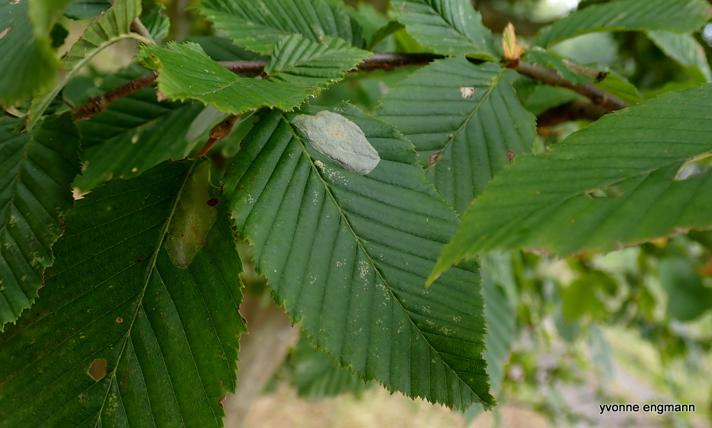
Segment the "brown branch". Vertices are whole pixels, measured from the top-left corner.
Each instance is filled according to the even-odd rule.
[[[84,120],[107,109],[110,104],[124,97],[126,97],[144,88],[151,86],[156,81],[158,74],[155,72],[148,74],[109,91],[102,96],[91,98],[81,106],[74,111],[73,115],[76,120]]]
[[[506,65],[524,75],[548,85],[568,88],[588,98],[594,103],[610,111],[621,109],[626,106],[623,101],[591,84],[577,85],[570,82],[552,70],[524,62],[519,62]],[[83,120],[105,110],[112,102],[129,95],[153,84],[157,78],[157,73],[153,72],[108,92],[102,96],[91,99],[75,110],[74,117],[78,120]],[[358,66],[358,71],[389,70],[397,67],[425,65],[444,57],[440,55],[416,53],[418,54],[374,54]],[[220,63],[237,74],[252,76],[263,75],[267,63],[263,61],[235,61]],[[481,63],[481,60],[469,59],[474,63]]]
[[[230,115],[225,119],[213,128],[210,132],[208,141],[205,144],[197,153],[197,158],[203,157],[220,141],[229,135],[238,118],[238,115]]]
[[[593,104],[587,101],[575,101],[547,110],[540,114],[537,119],[537,124],[539,128],[546,128],[555,126],[569,121],[584,120],[595,121],[604,115],[608,112],[605,108]]]
[[[512,64],[511,67],[521,74],[551,86],[563,87],[574,91],[590,99],[593,103],[602,107],[609,111],[619,110],[626,107],[626,103],[615,96],[604,91],[592,84],[576,85],[560,76],[559,74],[552,70],[524,62],[520,62],[517,64]]]

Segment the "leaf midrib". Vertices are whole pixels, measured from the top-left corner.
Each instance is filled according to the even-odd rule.
[[[197,162],[192,162],[185,174],[184,178],[177,193],[168,216],[163,226],[155,249],[151,257],[141,292],[137,298],[138,303],[129,323],[128,327],[124,336],[122,345],[116,360],[115,366],[111,372],[109,380],[107,384],[105,396],[97,412],[96,421],[94,427],[99,428],[101,423],[102,415],[112,387],[116,379],[116,375],[122,358],[132,332],[133,327],[143,306],[143,301],[145,293],[156,270],[156,264],[166,236],[169,227],[172,221],[183,192]]]
[[[494,91],[499,85],[506,70],[502,69],[496,74],[496,78],[492,80],[492,83],[482,97],[479,102],[477,102],[472,110],[465,118],[456,130],[452,133],[453,137],[447,140],[445,144],[441,149],[434,151],[434,153],[441,154],[445,153],[476,115],[484,104],[491,96]],[[436,162],[431,165],[427,165],[426,170],[428,172],[437,167],[440,162]]]
[[[614,186],[628,180],[649,176],[659,171],[679,164],[683,159],[675,159],[661,165],[647,169],[641,170],[637,173],[618,178],[608,182],[600,183],[598,187],[607,187]],[[514,226],[524,219],[538,213],[543,209],[547,208],[553,203],[560,205],[579,197],[585,196],[590,189],[577,191],[565,197],[555,201],[543,202],[539,204],[533,209],[522,214],[518,217],[516,222],[511,222],[510,228]],[[487,244],[477,252],[485,251],[496,248],[494,246]],[[481,246],[482,238],[490,239],[489,237],[483,236],[478,239],[480,243],[476,246]],[[561,257],[566,254],[560,254]],[[673,179],[671,183],[675,182]],[[581,160],[579,157],[577,160]]]
[[[315,164],[302,139],[287,119],[283,115],[281,119],[285,122],[290,129],[294,139],[298,141],[304,155],[308,159],[311,170],[318,177],[325,189],[337,211],[354,238],[358,247],[362,250],[374,271],[378,277],[386,286],[385,288],[394,300],[398,303],[406,318],[413,328],[425,342],[431,350],[448,370],[456,376],[460,383],[464,384],[468,391],[478,398],[483,404],[487,401],[482,397],[450,366],[448,362],[443,359],[440,352],[434,347],[428,338],[415,323],[409,314],[409,312],[403,304],[398,296],[392,291],[390,283],[386,278],[370,253],[366,248],[362,240],[353,228],[348,217],[341,207],[329,184],[322,175],[319,169]]]

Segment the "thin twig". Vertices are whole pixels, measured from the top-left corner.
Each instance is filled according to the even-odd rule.
[[[552,70],[524,62],[515,63],[512,68],[521,74],[548,85],[562,87],[572,90],[590,99],[593,103],[602,107],[609,111],[619,110],[626,107],[626,103],[615,96],[604,91],[592,84],[577,85],[565,79]]]
[[[133,19],[131,26],[131,30],[136,33],[142,36],[148,40],[155,42],[149,30],[143,24],[139,17]]]
[[[76,120],[85,120],[96,114],[104,111],[114,102],[120,99],[128,96],[140,90],[150,86],[154,83],[158,75],[156,72],[148,74],[107,92],[102,96],[91,98],[81,106],[74,111],[73,115]]]
[[[229,135],[238,118],[237,114],[229,116],[213,128],[210,132],[208,141],[205,144],[198,152],[196,156],[200,158],[208,154],[213,147],[220,141]]]
[[[520,62],[507,65],[511,68],[524,75],[548,85],[568,88],[590,99],[593,103],[602,107],[609,111],[619,110],[626,106],[623,101],[591,84],[576,85],[560,76],[555,71],[524,62]],[[153,84],[158,75],[154,72],[108,92],[102,96],[90,99],[86,103],[75,110],[74,117],[78,120],[87,119],[96,114],[105,110],[113,102],[119,99],[130,95],[137,91]],[[425,65],[444,57],[440,55],[428,54],[374,54],[358,66],[358,71],[389,70],[397,67]],[[220,63],[237,74],[252,76],[262,75],[267,64],[265,61],[233,61]],[[480,60],[470,59],[474,63],[481,63]]]
[[[555,126],[566,122],[580,120],[587,120],[594,121],[605,115],[608,111],[604,108],[587,101],[582,100],[578,101],[574,101],[549,109],[538,115],[537,124],[539,128],[546,128]]]

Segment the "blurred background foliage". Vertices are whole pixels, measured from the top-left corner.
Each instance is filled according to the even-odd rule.
[[[302,340],[298,342],[266,388],[266,395],[253,406],[245,425],[256,427],[286,426],[411,427],[491,426],[496,427],[711,427],[712,416],[712,232],[696,232],[602,255],[586,254],[562,260],[543,254],[524,253],[496,254],[483,261],[488,310],[498,322],[487,327],[505,340],[487,345],[496,350],[490,371],[501,405],[488,415],[475,408],[462,415],[424,403],[391,396],[371,383],[367,385]],[[610,72],[603,85],[631,103],[669,91],[707,82],[704,67],[686,67],[670,59],[645,33],[595,33],[561,43],[553,48],[562,57],[591,69]],[[197,40],[216,60],[254,59],[256,57],[213,35],[209,24],[191,9],[198,0],[146,0],[144,19],[161,38]],[[542,27],[570,11],[608,0],[475,0],[475,7],[482,13],[485,24],[498,34],[512,21],[523,46]],[[321,95],[320,104],[333,104],[348,100],[373,112],[390,87],[413,72],[414,67],[393,70],[354,74]],[[75,79],[64,92],[65,101],[75,105],[98,92],[107,73],[127,66],[123,51],[135,48],[128,42],[99,56],[88,75]],[[564,89],[546,87],[521,77],[516,86],[524,105],[535,114],[577,99],[577,95]],[[696,404],[697,412],[690,414],[599,414],[598,403],[643,403],[647,402]],[[354,15],[369,36],[388,23],[387,0],[347,0]],[[580,121],[539,127],[537,150],[543,151],[589,123]],[[374,50],[384,52],[417,52],[423,49],[401,29],[379,41]],[[75,0],[68,14],[92,16],[111,2]],[[234,153],[246,128],[238,125],[229,138],[220,142],[225,158]],[[243,277],[250,295],[264,294],[264,280],[249,271]],[[54,30],[57,46],[81,33],[74,23]],[[696,36],[709,55],[712,48],[712,25]],[[165,10],[171,25],[162,20],[159,10]]]

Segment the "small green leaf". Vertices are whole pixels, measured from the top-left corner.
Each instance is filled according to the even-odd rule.
[[[660,263],[659,270],[660,283],[667,292],[667,312],[672,319],[683,321],[690,321],[699,317],[704,313],[712,308],[712,288],[705,286],[688,259],[680,258],[666,258]]]
[[[307,340],[301,339],[286,361],[287,375],[290,382],[296,389],[300,397],[308,399],[319,399],[331,397],[344,393],[349,393],[358,395],[370,386],[348,368],[339,366],[330,356],[313,348]]]
[[[169,257],[175,266],[182,269],[189,267],[195,256],[206,244],[207,235],[212,228],[217,218],[217,199],[213,199],[210,192],[210,162],[202,162],[196,167],[185,185],[181,196],[177,203],[174,216],[167,233],[165,246]]]
[[[329,0],[262,0],[258,2],[251,0],[204,0],[199,11],[211,21],[218,32],[229,38],[237,45],[262,54],[271,54],[279,41],[290,35],[299,34],[308,40],[319,43],[337,37],[356,47],[365,47],[361,34],[361,28],[349,15],[343,5]]]
[[[651,31],[646,34],[664,53],[684,67],[696,67],[705,77],[709,82],[712,78],[712,72],[703,46],[690,34],[681,34],[664,31]]]
[[[537,45],[547,47],[567,39],[595,32],[624,31],[638,31],[659,30],[680,33],[698,31],[709,19],[709,4],[704,0],[616,0],[599,5],[593,5],[570,15],[541,30],[535,41]]]
[[[712,192],[705,191],[712,183],[712,174],[709,169],[690,176],[679,176],[678,172],[689,160],[712,152],[712,84],[690,90],[670,93],[643,104],[607,116],[571,136],[544,155],[523,157],[492,180],[485,191],[477,198],[464,215],[462,224],[451,243],[447,245],[430,277],[431,282],[455,262],[494,249],[543,248],[562,256],[584,250],[603,251],[692,229],[707,229],[712,227]]]
[[[493,36],[482,23],[482,19],[479,13],[473,8],[470,0],[393,0],[390,5],[393,16],[405,26],[407,31],[421,44],[430,49],[435,53],[454,56],[465,55],[493,60],[499,57],[498,50],[494,48]]]
[[[346,72],[354,68],[368,56],[367,52],[352,47],[338,39],[331,39],[321,45],[294,34],[282,40],[278,43],[271,61],[266,68],[267,78],[249,78],[236,75],[208,57],[198,44],[190,43],[170,43],[165,47],[146,46],[141,50],[144,63],[160,72],[158,82],[161,93],[169,98],[178,100],[195,99],[214,106],[227,113],[239,114],[262,107],[268,107],[291,110],[300,105],[309,97],[315,95],[323,88],[343,78]]]
[[[111,0],[71,0],[70,4],[65,13],[66,16],[73,19],[86,19],[95,17],[111,7]]]
[[[158,102],[155,89],[147,88],[123,98],[111,104],[107,110],[77,123],[83,139],[82,162],[82,174],[76,178],[74,185],[84,192],[89,191],[106,181],[117,178],[128,179],[136,176],[167,160],[181,160],[188,156],[198,140],[189,139],[187,133],[190,126],[201,110],[200,103],[188,103]],[[100,90],[104,92],[125,84],[133,79],[146,74],[147,70],[137,65],[104,78]]]
[[[44,283],[44,270],[53,264],[52,246],[62,232],[62,213],[72,205],[71,182],[80,169],[77,153],[79,146],[79,134],[68,116],[46,118],[31,132],[20,132],[23,120],[0,117],[0,332],[6,323],[15,321],[23,311],[30,307]]]

